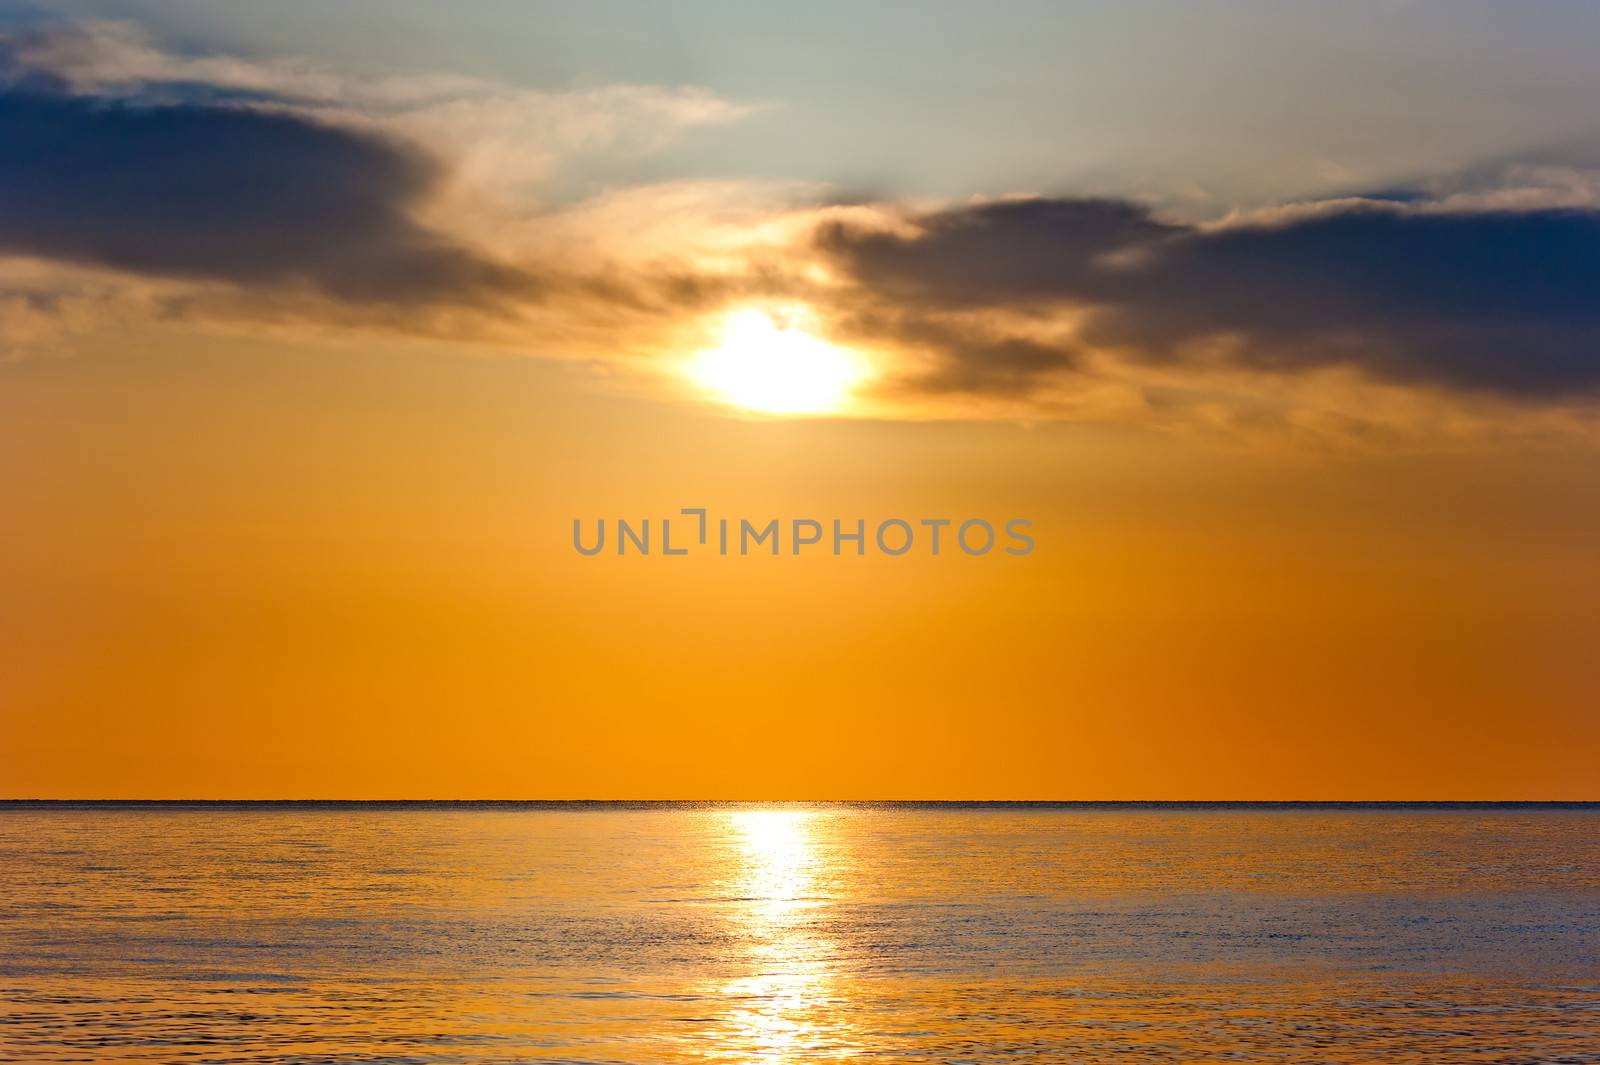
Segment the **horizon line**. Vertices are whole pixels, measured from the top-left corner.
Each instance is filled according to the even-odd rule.
[[[0,808],[75,807],[378,807],[401,808],[484,807],[546,809],[579,808],[617,808],[808,807],[935,809],[1051,809],[1100,808],[1283,809],[1301,808],[1350,809],[1557,809],[1600,808],[1600,799],[1045,799],[670,799],[569,798],[565,799],[443,798],[62,798],[29,797],[25,798],[0,798]]]

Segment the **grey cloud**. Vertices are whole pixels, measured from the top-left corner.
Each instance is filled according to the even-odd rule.
[[[261,108],[235,94],[199,92],[194,86],[163,85],[151,97],[112,98],[72,94],[48,73],[20,70],[0,53],[0,236],[0,250],[158,275],[249,284],[303,284],[332,297],[350,301],[483,303],[536,288],[534,279],[416,223],[411,214],[432,188],[439,171],[432,159],[376,135],[322,123],[287,110]]]
[[[1086,311],[1086,343],[1128,349],[1150,359],[1179,360],[1195,343],[1226,337],[1239,360],[1286,370],[1335,363],[1357,366],[1379,377],[1516,396],[1553,397],[1600,389],[1600,212],[1585,208],[1451,212],[1397,203],[1349,202],[1280,215],[1276,220],[1209,228],[1163,223],[1132,202],[1041,198],[942,211],[917,220],[918,232],[910,235],[836,225],[819,232],[818,245],[873,298],[890,301],[906,316],[921,311],[1070,305]],[[987,355],[977,347],[965,359],[979,364]]]

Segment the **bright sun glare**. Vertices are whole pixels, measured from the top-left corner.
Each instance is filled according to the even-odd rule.
[[[868,368],[859,354],[832,344],[805,329],[803,312],[776,313],[747,307],[729,314],[721,326],[719,344],[698,354],[688,370],[693,381],[723,401],[746,410],[772,414],[814,414],[836,412],[846,403],[853,388],[867,376]]]

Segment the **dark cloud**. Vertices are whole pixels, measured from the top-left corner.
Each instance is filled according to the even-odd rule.
[[[1067,304],[1086,311],[1085,341],[1157,359],[1180,360],[1198,342],[1226,338],[1238,360],[1283,369],[1342,362],[1382,377],[1513,395],[1554,396],[1600,390],[1600,212],[1584,209],[1457,212],[1377,202],[1340,203],[1279,216],[1278,220],[1207,228],[1163,223],[1135,204],[1101,200],[1035,200],[998,203],[941,212],[917,220],[920,231],[910,235],[836,225],[819,233],[819,245],[874,298],[893,302],[902,312]],[[976,364],[987,356],[979,347],[965,357]]]
[[[22,73],[0,89],[0,250],[161,275],[252,284],[305,284],[333,297],[353,301],[482,303],[533,287],[530,278],[418,225],[410,214],[436,181],[436,168],[428,158],[374,135],[323,124],[293,113],[243,105],[241,101],[168,84],[154,99],[109,99],[70,94],[49,75]]]
[[[1054,298],[1087,285],[1100,270],[1095,261],[1102,255],[1153,242],[1184,230],[1153,220],[1147,210],[1131,203],[1099,199],[1059,200],[1038,199],[1000,202],[930,214],[917,220],[922,233],[914,238],[837,223],[824,227],[817,236],[823,249],[846,261],[857,279],[875,290],[914,299],[930,298],[945,306],[1004,304]]]
[[[921,341],[938,356],[936,364],[929,370],[905,377],[899,382],[915,391],[927,393],[975,393],[1011,397],[1026,396],[1039,376],[1077,368],[1078,359],[1076,350],[1041,343],[1023,338],[998,336],[982,332],[941,331]],[[926,335],[927,330],[915,330],[910,336]]]
[[[841,316],[832,324],[841,340],[875,343],[888,339],[913,346],[926,357],[923,365],[891,375],[884,388],[891,393],[955,394],[972,393],[1025,399],[1041,376],[1077,370],[1080,352],[1074,347],[1047,344],[1024,338],[1007,336],[971,322],[934,320],[924,316],[869,310]]]

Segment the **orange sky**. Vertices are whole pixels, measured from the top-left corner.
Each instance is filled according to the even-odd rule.
[[[297,346],[154,333],[75,358],[0,365],[0,471],[8,487],[0,555],[4,795],[95,797],[1594,798],[1600,564],[1592,548],[1600,488],[1588,455],[1477,453],[1448,457],[1267,454],[1189,445],[1136,431],[1040,425],[745,420],[706,406],[614,396],[561,365],[417,347]],[[1039,548],[1027,558],[579,558],[569,544],[572,516],[657,514],[696,502],[735,516],[1023,515],[1034,519]]]
[[[0,797],[1600,799],[1600,551],[1600,301],[1600,157],[1592,131],[1600,8],[1446,14],[1429,6],[1039,5],[998,18],[987,6],[737,5],[481,5],[472,10],[393,0],[380,33],[356,7],[281,3],[267,17],[168,0],[0,11]],[[581,557],[570,541],[573,520],[658,520],[695,505],[735,521],[1030,520],[1032,554]]]

